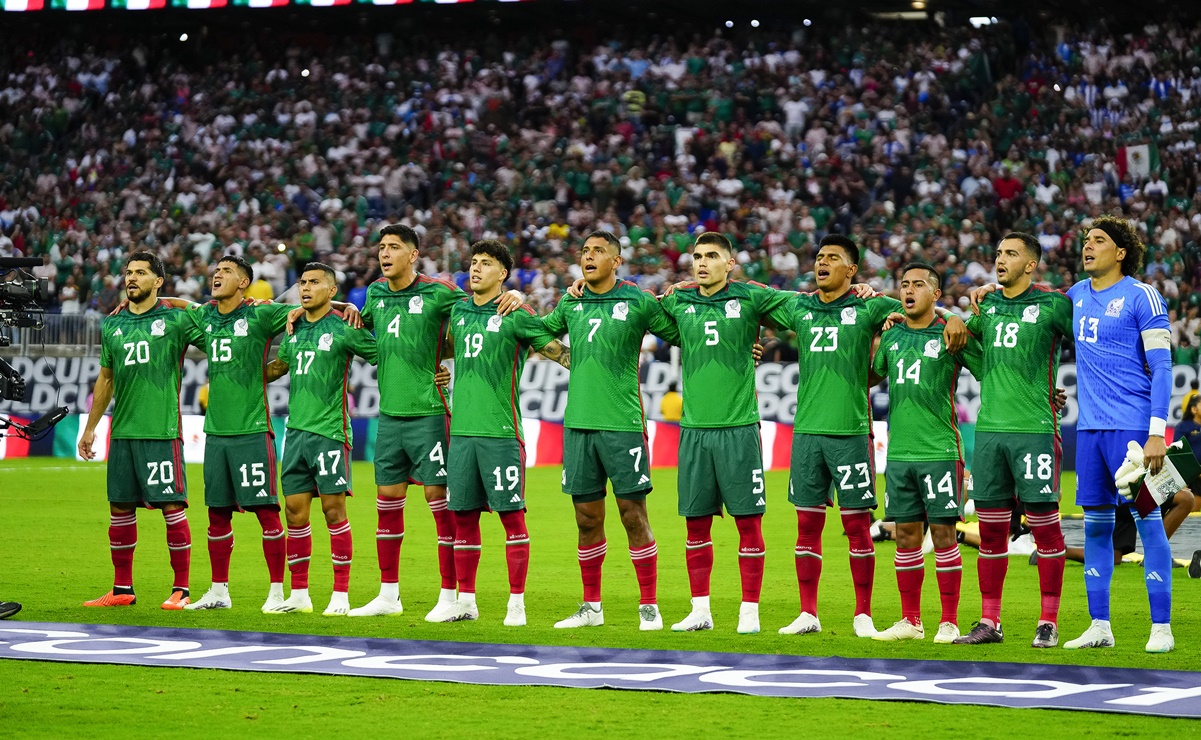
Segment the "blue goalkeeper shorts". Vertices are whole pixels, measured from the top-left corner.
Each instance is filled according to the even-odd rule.
[[[1082,430],[1077,432],[1076,461],[1077,484],[1076,489],[1076,504],[1083,507],[1117,506],[1125,503],[1125,499],[1118,493],[1114,479],[1116,472],[1126,459],[1128,442],[1133,441],[1141,446],[1146,442],[1148,434],[1146,430]]]

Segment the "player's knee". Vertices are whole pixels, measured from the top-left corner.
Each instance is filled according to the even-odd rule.
[[[1173,500],[1173,508],[1180,507],[1183,512],[1193,512],[1196,508],[1197,498],[1188,488],[1184,488],[1176,493]]]
[[[447,499],[447,487],[444,485],[426,485],[424,488],[424,494],[427,502],[439,501]]]
[[[387,486],[381,485],[377,485],[377,496],[381,498],[394,499],[404,498],[406,496],[408,483],[401,483]]]
[[[955,526],[946,524],[931,524],[931,534],[933,543],[936,549],[940,550],[944,550],[955,546],[957,542],[957,535]]]
[[[597,502],[590,502],[586,504],[580,504],[575,507],[575,514],[577,526],[580,532],[584,534],[594,533],[598,530],[603,530],[605,518],[604,500]]]
[[[923,534],[922,522],[911,522],[903,523],[897,522],[895,535],[898,549],[910,550],[920,548],[922,544]]]
[[[340,506],[333,504],[327,505],[323,503],[323,514],[327,525],[332,526],[337,525],[343,522],[347,519],[346,511],[344,503]]]
[[[628,505],[621,507],[620,515],[623,526],[629,535],[636,535],[646,533],[649,529],[649,523],[644,502],[624,502]]]

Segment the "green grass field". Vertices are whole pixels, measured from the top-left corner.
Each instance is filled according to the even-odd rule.
[[[1011,558],[1005,605],[1006,644],[973,648],[860,640],[851,635],[852,592],[840,525],[833,515],[827,524],[821,601],[823,634],[802,638],[779,636],[775,630],[795,618],[798,608],[792,553],[796,521],[784,498],[786,472],[768,473],[767,560],[761,613],[764,633],[747,637],[735,634],[739,599],[736,532],[730,519],[714,524],[713,633],[642,633],[637,630],[637,587],[615,511],[609,522],[610,549],[605,571],[606,626],[569,632],[552,629],[553,622],[573,612],[580,597],[574,521],[569,500],[558,492],[559,468],[532,469],[527,489],[532,547],[526,628],[502,627],[507,589],[501,529],[495,517],[486,517],[479,585],[480,622],[430,625],[421,620],[436,598],[438,585],[433,520],[418,494],[407,509],[401,572],[403,616],[370,620],[322,618],[333,581],[323,524],[314,522],[312,590],[315,614],[266,617],[257,610],[267,591],[256,519],[238,516],[231,579],[234,610],[219,612],[163,612],[157,604],[169,594],[170,578],[162,515],[142,510],[135,573],[140,604],[124,610],[91,610],[79,606],[111,586],[103,467],[58,460],[0,460],[0,561],[5,567],[0,596],[26,604],[18,619],[53,622],[90,622],[421,639],[840,656],[1062,663],[1196,670],[1200,664],[1195,636],[1201,629],[1196,590],[1201,584],[1176,574],[1174,624],[1179,648],[1166,656],[1143,653],[1149,622],[1141,568],[1123,564],[1115,573],[1113,595],[1116,648],[1099,652],[1037,651],[1028,647],[1038,615],[1037,571],[1021,558]],[[6,730],[20,735],[60,736],[74,729],[101,735],[146,736],[175,731],[223,736],[247,732],[367,734],[386,724],[422,736],[447,734],[514,737],[600,731],[672,738],[686,734],[796,736],[805,720],[819,719],[826,734],[835,737],[879,730],[902,736],[928,735],[928,726],[985,737],[1031,734],[1129,736],[1201,732],[1201,722],[1068,712],[955,707],[916,703],[775,699],[727,695],[685,695],[573,689],[490,687],[375,679],[0,661],[0,713]],[[688,611],[683,520],[675,514],[675,471],[659,470],[649,507],[660,551],[660,605],[668,625]],[[357,495],[348,506],[357,544],[351,588],[351,606],[362,605],[378,592],[372,466],[354,464]],[[879,547],[874,612],[878,628],[900,618],[890,542]],[[1063,640],[1074,637],[1088,625],[1081,566],[1068,563],[1060,625]],[[194,537],[192,589],[197,596],[209,585],[205,511],[198,505],[189,514]],[[964,548],[964,590],[959,621],[965,630],[979,614],[974,551]],[[927,575],[923,602],[927,625],[937,623],[938,598],[932,566]],[[201,468],[187,470],[194,501],[201,500]],[[1065,498],[1070,499],[1075,479],[1065,474]]]

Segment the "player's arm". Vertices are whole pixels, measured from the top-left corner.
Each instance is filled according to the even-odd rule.
[[[497,306],[497,313],[502,316],[506,316],[512,313],[525,304],[525,297],[519,290],[510,290],[501,294],[494,302]]]
[[[681,346],[681,339],[678,326],[659,300],[648,294],[645,303],[648,316],[647,327],[653,335],[670,344],[677,346]]]
[[[970,334],[965,323],[959,316],[952,311],[944,307],[935,305],[935,315],[944,320],[945,324],[943,335],[944,343],[949,351],[954,352],[962,350],[967,343]]]
[[[267,383],[275,381],[289,372],[289,365],[283,358],[283,354],[278,354],[277,357],[266,365],[264,371]]]
[[[519,339],[535,349],[538,353],[551,360],[557,362],[565,368],[570,368],[570,349],[552,336],[547,330],[541,319],[535,315],[530,307],[524,305],[523,310],[515,312],[512,316],[515,321],[516,335]]]
[[[559,301],[551,312],[541,318],[540,320],[547,331],[554,336],[560,337],[567,333],[567,326],[565,314],[567,299],[564,298]]]
[[[342,313],[344,322],[351,327],[355,329],[359,329],[363,328],[364,324],[361,314],[357,306],[348,302],[331,301],[330,305],[333,309]]]
[[[346,335],[348,347],[352,352],[373,365],[378,364],[378,346],[375,337],[368,330],[359,328],[349,331]]]
[[[85,428],[77,446],[78,453],[84,460],[91,460],[96,456],[93,447],[95,439],[95,429],[112,400],[114,392],[113,373],[111,367],[102,366],[93,387],[92,402]]]
[[[884,332],[878,337],[874,338],[873,343],[873,352],[871,364],[869,368],[868,383],[869,388],[877,385],[887,378],[888,374],[888,369],[887,352],[883,340]]]
[[[537,350],[539,354],[553,361],[557,362],[565,368],[570,369],[570,348],[563,344],[558,339],[552,339],[548,344]]]
[[[1166,307],[1161,296],[1153,289],[1139,284],[1138,290],[1142,293],[1135,301],[1135,316],[1138,321],[1142,344],[1151,376],[1151,415],[1148,425],[1148,438],[1144,448],[1144,459],[1147,470],[1153,475],[1161,470],[1166,452],[1165,434],[1172,389],[1171,336]]]

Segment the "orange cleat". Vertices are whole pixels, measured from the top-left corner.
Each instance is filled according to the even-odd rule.
[[[190,603],[190,597],[179,590],[174,590],[171,595],[160,607],[164,610],[181,610]]]
[[[103,596],[83,603],[83,607],[108,607],[131,606],[137,603],[135,594],[115,594],[112,590]]]

